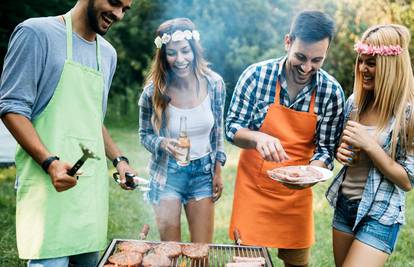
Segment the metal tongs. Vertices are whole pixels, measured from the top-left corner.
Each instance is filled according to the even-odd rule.
[[[126,180],[125,185],[130,188],[132,189],[139,188],[137,189],[143,192],[149,191],[151,189],[147,186],[150,182],[147,179],[140,177],[128,172],[125,173]],[[121,182],[120,176],[119,172],[116,172],[112,174],[114,179],[119,185]]]
[[[99,157],[92,152],[91,150],[86,147],[81,143],[79,143],[79,145],[82,151],[83,155],[67,173],[68,175],[73,176],[76,174],[76,173],[82,166],[86,161],[88,158],[100,160],[100,157]],[[78,175],[76,178],[78,179]]]

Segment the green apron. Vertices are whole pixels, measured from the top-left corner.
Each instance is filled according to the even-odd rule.
[[[16,156],[17,175],[19,183],[17,191],[16,226],[17,245],[20,259],[44,259],[78,254],[101,250],[105,247],[107,235],[108,191],[107,166],[102,133],[103,112],[102,114],[103,76],[101,71],[100,48],[96,38],[96,49],[98,71],[80,64],[72,60],[72,25],[70,12],[65,15],[67,38],[67,56],[60,79],[52,97],[45,110],[32,122],[43,143],[52,154],[58,156],[64,161],[74,164],[82,155],[79,143],[83,144],[97,154],[102,160],[88,159],[81,169],[84,175],[80,176],[76,186],[64,192],[57,192],[53,186],[50,176],[19,146]]]

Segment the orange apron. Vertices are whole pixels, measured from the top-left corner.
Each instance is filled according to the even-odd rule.
[[[314,242],[314,230],[312,200],[312,192],[311,188],[300,190],[292,190],[268,177],[266,171],[276,167],[294,165],[308,165],[310,160],[314,153],[315,147],[314,141],[317,119],[317,115],[313,113],[316,88],[312,95],[309,112],[301,112],[290,109],[280,104],[280,85],[277,81],[275,103],[271,104],[259,131],[277,137],[291,159],[281,163],[265,161],[256,149],[242,149],[239,160],[229,235],[232,239],[234,227],[240,231],[242,243],[246,245],[254,245],[278,248],[298,249],[310,247]]]

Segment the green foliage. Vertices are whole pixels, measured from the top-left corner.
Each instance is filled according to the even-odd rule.
[[[105,37],[116,49],[118,53],[118,64],[116,73],[111,88],[107,115],[109,120],[125,120],[132,123],[137,123],[137,97],[142,89],[142,85],[145,79],[145,73],[150,63],[154,49],[153,42],[153,36],[158,23],[156,19],[159,15],[159,1],[155,0],[143,0],[141,1],[134,1],[131,10],[129,10],[123,20],[114,25]]]
[[[0,29],[0,58],[3,59],[5,55],[10,35],[14,29],[18,24],[26,19],[33,17],[48,16],[52,16],[66,13],[76,2],[76,0],[68,0],[64,1],[54,0],[30,0],[32,1],[24,0],[2,0],[0,3],[1,20]],[[1,59],[0,64],[2,70],[3,61]]]
[[[324,68],[339,81],[348,95],[352,92],[354,66],[356,54],[353,50],[353,44],[369,26],[381,23],[399,23],[405,25],[414,33],[414,2],[406,0],[344,0],[340,1],[326,0],[300,0],[294,3],[287,0],[207,0],[203,1],[189,0],[135,0],[132,7],[123,20],[115,25],[105,37],[112,43],[118,52],[118,67],[113,81],[108,106],[107,121],[121,121],[125,124],[137,124],[137,100],[139,96],[155,50],[153,42],[156,28],[164,20],[176,17],[187,17],[193,20],[201,34],[201,41],[205,51],[205,56],[215,71],[222,75],[227,85],[227,97],[231,97],[233,89],[241,73],[248,65],[263,60],[285,55],[283,39],[295,14],[304,9],[317,9],[325,11],[335,19],[337,26],[337,34],[331,45]],[[14,27],[24,19],[34,16],[47,16],[61,14],[68,10],[77,1],[39,0],[8,0],[0,2],[2,21],[0,28],[0,57],[4,57],[9,37]],[[414,60],[414,41],[409,48]]]

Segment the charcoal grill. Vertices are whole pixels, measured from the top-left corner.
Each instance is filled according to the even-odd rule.
[[[193,260],[183,255],[173,259],[171,266],[182,267],[224,267],[226,263],[232,262],[233,256],[254,257],[263,257],[266,262],[264,266],[269,267],[273,266],[268,250],[265,247],[251,246],[229,245],[225,244],[209,244],[209,252],[208,259],[197,260]],[[155,245],[160,244],[163,242],[150,241],[127,239],[113,239],[103,255],[97,267],[102,267],[108,263],[108,259],[113,253],[117,251],[117,245],[122,242],[125,241],[144,242],[150,245]],[[189,243],[179,243],[184,245]]]

